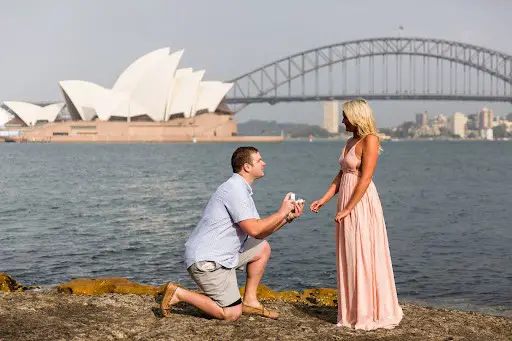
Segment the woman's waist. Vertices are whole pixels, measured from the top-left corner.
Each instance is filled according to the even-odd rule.
[[[354,175],[358,177],[361,177],[361,172],[359,170],[355,169],[342,169],[343,174],[342,175],[342,176],[349,175]]]
[[[361,177],[361,172],[357,171],[345,171],[344,169],[341,179],[342,184],[343,182],[347,182],[355,184],[353,185],[357,184],[357,183]],[[375,185],[372,178],[370,181],[369,187],[375,187]]]

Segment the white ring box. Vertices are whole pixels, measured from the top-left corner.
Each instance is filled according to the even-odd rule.
[[[291,193],[289,198],[292,202],[293,201],[298,204],[304,203],[306,201],[303,199],[296,199],[295,193]],[[295,209],[294,209],[290,212],[294,213],[295,211]]]

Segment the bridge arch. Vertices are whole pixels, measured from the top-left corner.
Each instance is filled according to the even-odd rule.
[[[324,46],[300,52],[280,59],[253,70],[230,81],[235,84],[226,101],[232,104],[241,104],[242,108],[251,103],[260,102],[275,103],[281,101],[292,101],[294,97],[285,98],[277,95],[277,89],[305,75],[325,68],[329,68],[336,64],[369,57],[393,55],[400,56],[415,56],[440,59],[468,67],[503,83],[503,91],[500,97],[498,93],[481,97],[487,100],[510,101],[512,96],[512,56],[501,52],[470,44],[447,40],[412,37],[382,37],[348,41]],[[399,99],[414,99],[415,95],[402,94]],[[468,94],[466,99],[479,100],[478,96]],[[318,95],[309,97],[321,99],[327,97]],[[452,97],[460,101],[461,95]],[[303,100],[299,96],[295,96],[298,101]],[[444,94],[449,100],[451,94]],[[383,93],[379,95],[396,95]]]

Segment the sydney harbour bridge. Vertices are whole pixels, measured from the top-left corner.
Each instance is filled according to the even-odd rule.
[[[412,37],[384,37],[349,41],[320,47],[297,53],[272,62],[231,80],[234,85],[226,97],[226,101],[236,113],[251,103],[267,103],[344,100],[356,97],[363,97],[369,100],[421,100],[454,101],[512,102],[512,56],[492,49],[454,41]]]

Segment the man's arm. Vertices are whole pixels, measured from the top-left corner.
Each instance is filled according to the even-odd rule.
[[[259,239],[263,239],[271,234],[276,231],[286,223],[285,219],[288,213],[284,213],[279,211],[272,215],[262,219],[249,219],[238,222],[238,224],[242,230],[243,230],[252,237]]]
[[[270,216],[262,219],[249,219],[238,222],[239,227],[252,237],[259,239],[263,239],[277,231],[283,226],[287,223],[286,217],[287,218],[291,210],[287,212],[283,209],[283,205],[277,212]],[[293,203],[292,206],[295,210],[294,219],[302,214],[304,205],[303,203]],[[283,203],[284,206],[286,200],[287,202],[288,194]],[[286,206],[287,209],[290,206]]]

